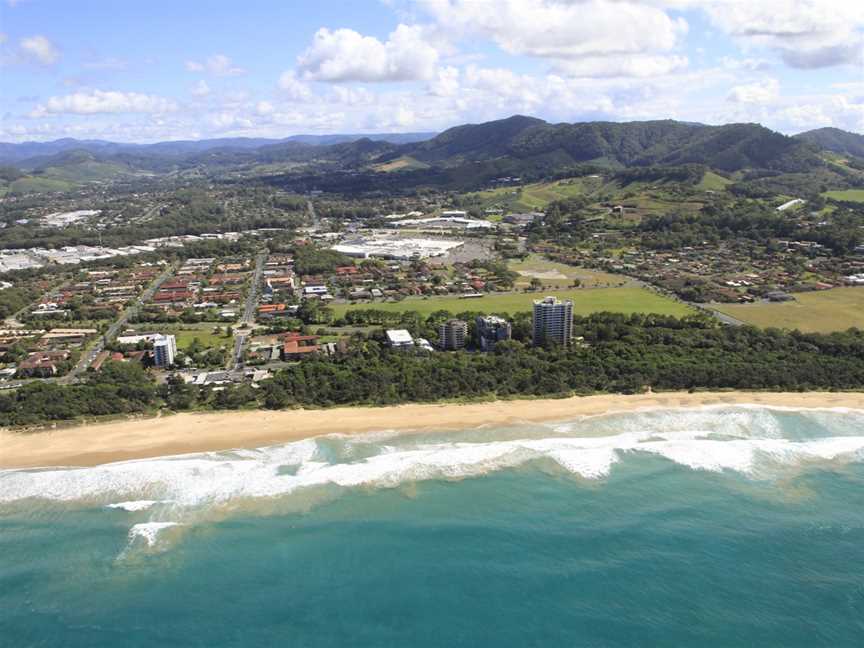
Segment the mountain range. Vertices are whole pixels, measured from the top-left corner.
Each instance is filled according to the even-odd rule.
[[[755,123],[739,123],[716,126],[674,121],[551,123],[532,117],[517,115],[502,120],[453,127],[439,134],[427,133],[361,135],[299,135],[281,139],[237,138],[163,142],[148,145],[67,139],[42,143],[0,144],[0,163],[14,167],[6,176],[19,174],[46,182],[58,178],[65,182],[103,180],[145,173],[150,175],[194,169],[217,173],[223,170],[273,174],[317,173],[322,170],[359,172],[373,177],[396,174],[412,185],[429,183],[459,187],[475,185],[503,175],[539,177],[579,167],[598,167],[615,171],[632,168],[698,165],[730,175],[743,173],[755,177],[820,174],[820,183],[833,174],[844,174],[844,168],[826,158],[826,152],[864,158],[864,136],[835,129],[819,129],[788,137]]]
[[[326,146],[355,141],[364,138],[396,144],[403,144],[428,139],[434,136],[435,132],[419,132],[417,133],[386,133],[366,135],[354,134],[333,134],[323,135],[301,134],[280,139],[264,138],[221,138],[213,139],[168,141],[149,144],[121,143],[102,140],[82,140],[66,138],[45,142],[0,143],[0,164],[17,164],[31,159],[50,156],[73,150],[81,150],[100,155],[114,155],[122,153],[142,155],[156,155],[177,156],[192,155],[214,149],[234,149],[241,150],[256,149],[273,145],[294,143],[315,146]]]

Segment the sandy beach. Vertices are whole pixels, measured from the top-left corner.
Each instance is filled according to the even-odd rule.
[[[320,410],[256,411],[205,413],[183,413],[170,416],[92,424],[28,434],[0,429],[0,468],[60,466],[87,466],[118,461],[188,453],[263,446],[333,433],[362,433],[385,430],[413,431],[458,429],[486,424],[497,425],[563,420],[584,416],[644,409],[746,404],[794,408],[844,408],[864,410],[864,393],[826,393],[717,392],[691,393],[676,392],[633,395],[601,395],[561,399],[513,400],[466,404],[411,404],[388,407],[349,407]]]

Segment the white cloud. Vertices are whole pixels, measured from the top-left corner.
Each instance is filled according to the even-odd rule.
[[[338,103],[351,106],[368,105],[374,104],[379,96],[365,88],[354,88],[342,86],[337,86],[332,89],[332,97]]]
[[[735,103],[750,104],[766,104],[774,102],[779,96],[780,83],[775,79],[766,79],[766,80],[735,86],[731,89],[727,97],[728,100]]]
[[[351,29],[320,29],[315,34],[312,45],[298,57],[297,66],[303,79],[336,82],[356,81],[373,82],[424,80],[433,78],[439,56],[438,51],[425,40],[423,27],[400,24],[389,36],[385,43],[371,36],[365,36]]]
[[[254,123],[248,117],[229,112],[223,111],[224,112],[213,113],[206,116],[206,121],[212,126],[217,129],[237,129],[241,130],[253,127]]]
[[[626,55],[611,57],[583,57],[575,60],[561,61],[554,66],[556,71],[568,76],[586,78],[609,78],[620,77],[643,78],[667,75],[687,68],[688,60],[686,56],[670,55]]]
[[[420,4],[446,29],[457,34],[478,34],[489,37],[508,53],[548,58],[567,59],[580,57],[665,51],[673,49],[687,30],[687,23],[682,19],[672,19],[663,9],[643,3],[624,0],[586,0],[574,2],[563,2],[559,0],[420,0]]]
[[[26,58],[42,65],[50,65],[56,63],[60,57],[60,53],[51,41],[46,37],[42,35],[34,35],[34,36],[22,38],[19,43],[22,52]]]
[[[456,67],[448,66],[438,70],[436,78],[429,83],[428,90],[430,94],[439,97],[453,97],[458,93],[459,85],[460,70]]]
[[[93,90],[88,92],[79,92],[67,95],[50,97],[47,101],[36,106],[29,116],[36,118],[58,114],[138,113],[162,113],[174,111],[178,108],[173,101],[157,96],[131,92]]]
[[[8,37],[6,33],[0,32],[0,45],[5,44],[8,39]]]
[[[191,94],[196,97],[204,97],[210,94],[211,90],[209,86],[205,80],[199,80],[190,90]]]
[[[661,4],[672,6],[687,6],[704,10],[713,24],[725,33],[732,36],[745,46],[765,47],[777,51],[784,62],[793,68],[812,69],[842,64],[862,64],[862,49],[864,45],[864,3],[846,0],[657,0]]]
[[[278,86],[285,97],[290,100],[300,102],[309,101],[312,97],[312,91],[308,85],[298,79],[293,71],[287,71],[282,73],[278,82]]]
[[[237,76],[247,73],[244,68],[234,65],[233,61],[227,56],[223,54],[215,54],[207,58],[204,62],[190,60],[185,62],[185,67],[187,71],[196,73],[205,72],[213,76],[220,77]]]
[[[256,112],[260,115],[272,115],[275,111],[275,106],[271,102],[267,101],[260,101],[256,106]]]

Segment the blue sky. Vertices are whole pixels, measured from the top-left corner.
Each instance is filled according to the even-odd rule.
[[[864,133],[864,4],[837,0],[323,0],[318,2],[198,0],[0,0],[0,141],[47,140],[65,136],[142,142],[227,136],[279,137],[300,133],[425,131],[523,113],[554,121],[675,119],[713,123],[754,120],[787,133],[828,125]]]

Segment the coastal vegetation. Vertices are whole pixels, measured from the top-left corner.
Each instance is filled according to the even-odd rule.
[[[524,327],[514,327],[514,341],[500,343],[494,353],[444,352],[428,354],[391,350],[376,336],[354,335],[347,353],[330,357],[318,355],[287,366],[255,389],[246,383],[218,388],[191,385],[176,377],[158,387],[139,365],[109,362],[81,384],[29,383],[13,393],[0,394],[0,426],[27,426],[113,414],[130,414],[168,410],[309,407],[361,404],[384,405],[409,402],[572,395],[601,392],[630,393],[646,390],[742,389],[757,390],[848,390],[864,388],[864,332],[857,329],[831,334],[812,334],[751,327],[725,327],[701,315],[679,318],[657,315],[603,313],[575,318],[574,334],[581,338],[575,346],[536,348],[526,345]]]

